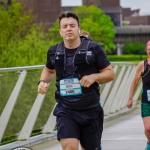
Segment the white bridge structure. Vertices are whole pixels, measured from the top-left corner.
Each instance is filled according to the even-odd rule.
[[[14,67],[10,68],[0,68],[0,144],[0,150],[11,150],[18,147],[33,147],[44,142],[48,141],[50,142],[56,139],[56,135],[57,131],[55,127],[56,123],[56,119],[53,115],[53,109],[56,103],[54,98],[55,84],[55,80],[50,85],[48,93],[44,95],[38,94],[37,89],[37,83],[40,77],[41,72],[44,65],[39,65],[37,66]],[[135,73],[137,64],[133,63],[121,62],[113,62],[112,64],[116,73],[116,77],[114,81],[104,84],[100,85],[100,94],[101,92],[100,102],[104,110],[104,116],[105,120],[104,122],[116,117],[117,116],[123,116],[124,114],[131,113],[138,103],[140,99],[141,93],[142,83],[140,82],[136,91],[133,98],[134,104],[132,109],[128,109],[126,106],[128,98],[130,85]],[[46,113],[46,117],[44,118],[42,113]],[[35,131],[38,129],[39,133]],[[124,148],[119,148],[122,150]]]

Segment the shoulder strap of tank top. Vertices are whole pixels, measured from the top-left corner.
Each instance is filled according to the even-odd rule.
[[[146,70],[147,66],[147,59],[145,59],[144,62],[144,70]]]
[[[90,40],[83,38],[81,44],[79,48],[81,50],[86,50],[87,52],[90,42]]]
[[[63,53],[64,49],[64,42],[61,42],[61,43],[57,45],[57,48],[56,53]]]

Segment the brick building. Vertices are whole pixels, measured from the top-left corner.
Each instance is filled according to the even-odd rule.
[[[101,0],[100,6],[99,6],[103,11],[105,14],[109,15],[114,23],[115,26],[121,26],[122,16],[122,9],[120,5],[120,0]]]
[[[25,10],[29,10],[33,11],[33,13],[36,17],[36,22],[42,22],[46,24],[46,26],[51,26],[58,17],[61,11],[61,4],[60,0],[17,0],[17,1],[22,3],[24,7]]]
[[[85,5],[89,6],[90,5],[94,5],[99,7],[101,4],[101,0],[82,0],[84,6]]]
[[[150,15],[149,15],[140,16],[139,12],[140,14],[140,9],[131,10],[130,8],[122,8],[123,12],[122,15],[123,13],[123,18],[122,18],[124,23],[127,25],[150,25]]]
[[[126,20],[130,17],[139,16],[140,10],[140,9],[131,10],[131,8],[122,8],[122,19],[125,20]]]
[[[123,21],[128,22],[125,24],[132,25],[150,25],[150,16],[139,16],[139,13],[140,9],[132,10],[129,8],[122,8],[120,5],[120,0],[81,0],[82,5],[88,5],[86,6],[93,5],[94,5],[98,7],[103,10],[104,13],[110,16],[112,21],[114,22],[115,26],[121,26]],[[36,22],[41,22],[45,23],[48,27],[52,25],[53,22],[57,19],[59,15],[62,10],[66,10],[67,11],[72,9],[72,6],[70,7],[68,6],[62,6],[62,0],[17,0],[17,1],[22,3],[24,7],[25,10],[32,10],[34,14],[36,17]],[[73,3],[76,1],[70,1]],[[0,1],[4,1],[5,0],[0,0]],[[75,6],[73,6],[73,7],[77,7]],[[11,0],[6,0],[9,1]]]
[[[106,14],[110,16],[112,21],[114,22],[115,26],[119,26],[121,25],[122,15],[122,9],[120,5],[120,0],[82,0],[82,4],[87,6],[92,5],[94,5],[98,7]],[[62,10],[70,10],[74,7],[65,6],[67,7],[62,7]]]
[[[66,10],[67,11],[72,9],[73,8],[68,6],[66,7],[62,7],[61,4],[61,0],[17,0],[17,1],[22,3],[24,7],[25,10],[32,10],[34,14],[36,17],[36,22],[42,22],[46,24],[46,26],[51,26],[53,22],[57,19],[59,15],[62,10]],[[120,0],[80,0],[82,1],[82,5],[88,5],[86,6],[93,5],[94,5],[98,7],[103,10],[103,12],[110,16],[116,27],[121,25],[122,14],[122,10],[120,4]]]
[[[143,16],[136,16],[128,17],[127,19],[129,23],[129,25],[150,25],[150,15],[147,15]]]

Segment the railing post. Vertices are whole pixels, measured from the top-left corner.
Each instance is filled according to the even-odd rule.
[[[26,69],[25,71],[24,69],[21,73],[21,74],[12,92],[6,105],[1,115],[0,120],[0,143],[2,139],[6,128],[12,112],[18,97],[20,91],[23,83],[27,73]]]
[[[112,85],[112,82],[114,81],[112,81],[106,84],[105,85],[100,97],[100,102],[102,107],[103,107],[106,101],[106,99],[108,95],[110,89]],[[114,70],[115,74],[118,68],[118,65],[115,65]]]
[[[44,95],[40,94],[39,93],[35,101],[29,114],[22,129],[20,133],[19,132],[18,140],[22,140],[27,139],[30,137],[31,133],[37,118],[42,104],[45,96],[45,93]]]

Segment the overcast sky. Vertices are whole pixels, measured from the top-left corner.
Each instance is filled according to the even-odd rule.
[[[82,6],[82,0],[61,0],[61,5],[64,6]]]
[[[150,0],[120,0],[120,5],[123,7],[130,7],[132,9],[140,9],[140,13],[141,15],[145,15],[149,14],[150,16]]]
[[[150,16],[150,0],[120,0],[120,5],[123,7],[129,7],[133,10],[134,9],[140,9],[140,13],[141,15],[145,15],[149,14]],[[81,6],[82,4],[82,0],[61,0],[61,5],[64,6]]]

